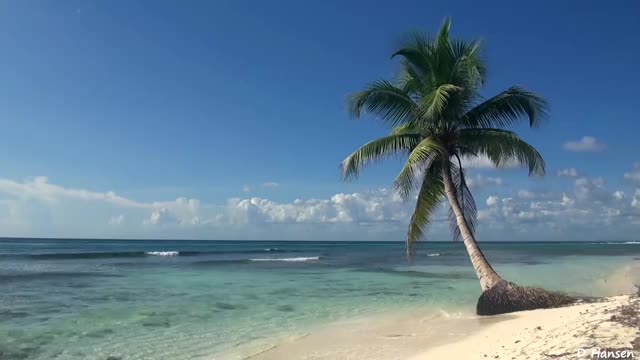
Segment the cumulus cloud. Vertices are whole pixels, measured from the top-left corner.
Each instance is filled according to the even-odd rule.
[[[566,177],[577,177],[578,175],[578,173],[576,169],[574,168],[566,168],[557,172],[557,176]]]
[[[598,140],[594,137],[590,136],[583,136],[580,140],[574,141],[568,141],[563,144],[564,149],[569,151],[576,152],[596,152],[603,151],[606,147],[606,145]]]
[[[548,236],[549,232],[562,233],[572,237],[572,231],[591,232],[590,236],[617,228],[611,224],[617,224],[625,226],[640,223],[640,211],[634,208],[640,207],[640,189],[636,190],[634,197],[629,201],[622,190],[610,191],[606,189],[606,182],[601,178],[578,177],[574,182],[572,190],[559,193],[541,193],[528,190],[519,190],[515,196],[493,194],[486,199],[486,207],[479,210],[479,217],[482,221],[480,225],[512,232],[528,232],[533,234],[539,231],[539,236]]]
[[[296,199],[291,201],[276,201],[262,197],[245,197],[228,199],[224,204],[203,204],[197,199],[181,197],[174,200],[145,202],[133,200],[113,193],[65,187],[50,183],[44,176],[19,181],[0,179],[0,221],[5,235],[40,236],[67,234],[71,236],[102,236],[94,232],[102,226],[113,234],[146,234],[150,237],[196,238],[219,238],[227,231],[236,234],[253,234],[251,238],[258,239],[273,236],[275,230],[281,235],[294,228],[300,229],[307,238],[322,238],[335,229],[352,234],[345,238],[336,233],[332,238],[353,239],[359,236],[376,237],[382,232],[395,234],[390,239],[402,239],[415,204],[415,196],[403,202],[394,191],[387,189],[348,193],[337,193],[325,198]],[[544,192],[523,188],[504,187],[500,178],[476,174],[468,178],[470,185],[492,195],[483,199],[476,197],[478,203],[479,231],[496,231],[495,239],[504,241],[503,234],[534,234],[551,240],[562,238],[562,234],[574,229],[588,229],[588,236],[621,226],[640,225],[640,189],[608,189],[604,179],[575,176],[569,188]],[[436,211],[431,235],[443,239],[449,239],[447,227],[447,204]],[[78,232],[83,224],[85,232]],[[106,228],[104,219],[109,219]]]
[[[153,224],[158,224],[170,214],[180,223],[197,223],[200,208],[198,199],[189,199],[181,197],[173,201],[148,202],[141,202],[129,199],[112,192],[99,192],[85,189],[69,188],[50,183],[47,177],[39,176],[28,178],[22,182],[5,179],[0,179],[0,193],[7,195],[16,199],[42,202],[43,204],[55,205],[71,200],[101,203],[124,209],[136,209],[150,211],[152,216],[144,223]],[[109,218],[109,225],[118,225],[122,223],[124,215]]]
[[[284,203],[277,202],[262,198],[255,197],[248,199],[233,198],[228,201],[227,206],[230,222],[237,223],[351,223],[390,222],[406,221],[410,214],[410,201],[402,201],[393,191],[386,189],[380,189],[375,191],[349,194],[339,192],[328,199],[297,199],[292,202]]]
[[[622,200],[626,197],[624,192],[618,190],[613,193],[613,197],[617,200]]]
[[[153,210],[148,220],[145,220],[144,224],[157,225],[161,225],[159,226],[165,225],[178,224],[179,222],[175,214],[171,212],[168,208],[162,208]]]
[[[522,189],[524,190],[519,190],[517,194],[518,196],[519,197],[525,199],[531,199],[536,197],[536,193],[533,192],[528,190]]]
[[[109,222],[108,220],[109,225],[116,226],[118,226],[122,224],[124,220],[124,215],[122,214],[119,215],[110,217]]]
[[[470,177],[467,179],[467,183],[470,188],[479,188],[494,185],[502,185],[503,182],[501,178],[495,177],[483,176],[482,174],[478,174],[474,177]]]
[[[640,208],[640,189],[636,189],[631,204],[632,207],[636,208]]]
[[[635,183],[640,184],[640,163],[635,163],[632,169],[632,170],[624,174],[624,178]]]
[[[479,156],[466,156],[461,158],[461,161],[463,168],[490,169],[496,168],[492,161],[487,157],[483,155]],[[518,162],[514,159],[503,162],[499,168],[515,168],[520,166]]]

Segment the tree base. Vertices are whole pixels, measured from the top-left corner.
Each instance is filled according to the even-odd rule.
[[[574,302],[576,299],[569,296],[558,293],[550,292],[541,288],[527,287],[522,287],[510,282],[502,280],[492,287],[482,293],[478,300],[477,307],[477,315],[493,315],[528,310],[557,307]]]

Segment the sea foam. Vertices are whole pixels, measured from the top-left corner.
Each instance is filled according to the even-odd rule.
[[[290,262],[297,262],[312,261],[316,261],[320,259],[319,255],[314,257],[304,257],[282,258],[261,258],[249,259],[250,261],[259,262],[275,261]]]
[[[145,252],[146,255],[157,256],[178,256],[180,253],[177,251],[152,251],[150,252]]]

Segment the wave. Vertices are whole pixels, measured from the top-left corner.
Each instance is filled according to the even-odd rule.
[[[606,242],[588,243],[589,244],[608,245],[636,245],[640,244],[640,241],[628,241],[624,242]]]
[[[153,251],[149,252],[145,252],[146,255],[157,256],[176,256],[180,255],[180,252],[176,251]]]
[[[271,262],[269,261],[294,262],[315,261],[319,260],[320,258],[319,256],[316,256],[312,257],[304,257],[282,258],[261,258],[249,259],[249,261],[258,262]]]
[[[0,273],[0,283],[23,281],[36,281],[64,279],[69,279],[89,277],[121,277],[124,275],[120,275],[100,272],[59,272],[52,271],[48,272],[36,272],[4,273]]]
[[[204,251],[180,251],[178,250],[164,251],[155,250],[151,251],[124,251],[100,252],[96,251],[92,252],[65,252],[55,253],[23,254],[18,253],[10,254],[1,254],[0,258],[26,258],[36,260],[60,260],[83,259],[97,259],[120,258],[134,258],[150,256],[191,256],[214,255],[247,254],[258,254],[267,252],[271,253],[300,252],[296,250],[284,250],[277,248],[265,248],[263,249],[234,250]]]
[[[115,258],[121,258],[142,257],[146,256],[144,252],[130,251],[132,252],[96,252],[74,253],[57,253],[39,254],[17,255],[19,257],[26,257],[31,259],[42,260],[54,260],[77,259],[92,259]]]
[[[151,251],[147,252],[141,251],[131,251],[127,252],[93,252],[71,253],[57,253],[39,254],[17,255],[5,255],[2,257],[19,257],[40,260],[49,260],[94,259],[123,258],[134,258],[150,256],[195,256],[202,253],[196,252],[161,251]]]
[[[442,255],[439,253],[431,253],[426,255],[429,257],[433,257]]]

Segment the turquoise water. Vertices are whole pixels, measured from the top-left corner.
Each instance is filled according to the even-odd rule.
[[[269,344],[282,335],[300,332],[318,325],[350,317],[415,307],[465,313],[472,313],[480,290],[461,243],[422,243],[412,264],[406,264],[402,243],[380,242],[281,242],[46,240],[0,240],[0,359],[198,359],[256,344]],[[624,266],[640,262],[640,243],[482,243],[482,247],[495,268],[508,279],[521,283],[586,295],[609,295],[616,290],[616,276]]]

